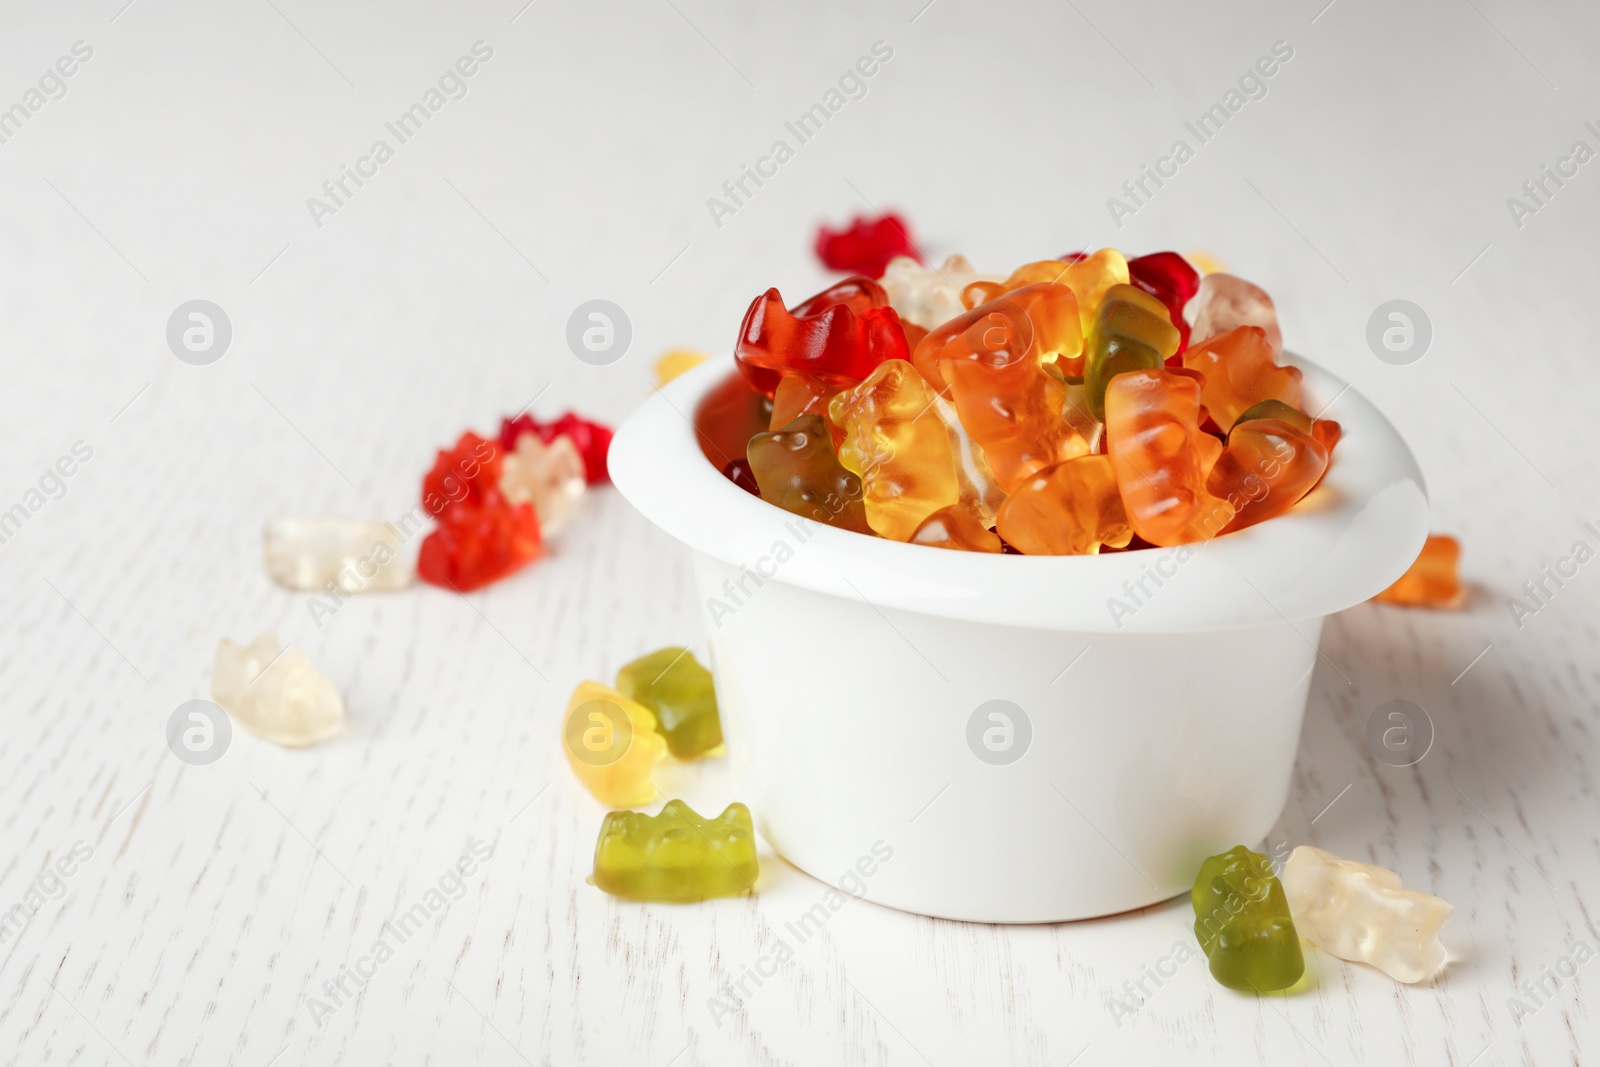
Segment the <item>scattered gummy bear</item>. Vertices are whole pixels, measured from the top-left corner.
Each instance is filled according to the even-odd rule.
[[[824,225],[819,227],[814,249],[824,265],[830,269],[879,277],[894,257],[907,256],[921,264],[922,259],[911,238],[908,228],[899,215],[886,213],[876,218],[858,215],[845,230],[835,231]]]
[[[417,574],[426,582],[461,592],[479,588],[515,572],[541,553],[542,537],[538,515],[531,503],[511,503],[500,487],[503,457],[496,444],[467,432],[452,450],[439,452],[434,468],[424,478],[423,505],[438,520],[439,526],[425,538],[418,555]]]
[[[410,584],[415,570],[402,556],[400,531],[391,524],[334,517],[302,518],[281,517],[269,521],[264,530],[264,552],[269,576],[288,589],[322,592],[330,583],[342,594],[400,589]]]
[[[314,669],[305,651],[295,646],[281,651],[275,634],[263,633],[247,648],[225,638],[218,646],[212,676],[212,699],[238,722],[270,741],[293,748],[312,744],[338,733],[344,718],[344,703],[334,684]]]
[[[1192,889],[1195,935],[1208,958],[1212,976],[1224,986],[1242,991],[1269,992],[1290,988],[1304,972],[1304,957],[1284,892],[1266,857],[1241,845],[1204,861]]]
[[[1373,598],[1378,601],[1399,606],[1452,609],[1465,602],[1466,592],[1458,573],[1461,550],[1459,540],[1447,535],[1429,535],[1418,557],[1403,575],[1389,587]]]
[[[534,433],[547,444],[560,435],[569,437],[584,460],[586,479],[590,485],[609,481],[606,458],[614,433],[609,427],[568,412],[551,422],[540,422],[525,412],[513,418],[503,419],[499,437],[502,448],[509,450],[515,447],[517,439],[524,433]]]
[[[747,806],[733,802],[717,819],[704,819],[681,800],[669,800],[658,816],[623,810],[607,814],[596,845],[593,884],[610,895],[641,901],[692,902],[709,898],[741,895],[753,891],[759,871],[752,820]]]
[[[673,349],[660,356],[654,364],[656,383],[657,388],[664,386],[685,372],[705,362],[709,357],[703,353],[686,349]]]
[[[666,757],[667,743],[655,730],[655,718],[645,706],[600,683],[585,680],[573,691],[563,721],[563,746],[572,772],[599,801],[615,807],[648,804],[657,794],[651,775],[654,765]]]
[[[1444,968],[1448,956],[1438,933],[1454,912],[1454,907],[1442,899],[1420,892],[1403,890],[1400,876],[1385,868],[1344,859],[1315,847],[1298,846],[1285,863],[1282,882],[1300,931],[1307,940],[1338,958],[1371,964],[1401,983],[1425,982]]]
[[[713,677],[686,648],[668,647],[633,660],[618,671],[616,691],[648,709],[653,715],[672,755],[679,759],[693,759],[705,755],[723,742]]]
[[[515,447],[504,457],[499,488],[512,505],[530,503],[538,515],[542,534],[552,535],[565,525],[586,489],[585,464],[571,438],[565,435],[556,436],[547,444],[534,434],[523,434],[517,439]]]

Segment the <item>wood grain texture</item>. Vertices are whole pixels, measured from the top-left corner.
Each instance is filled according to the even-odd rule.
[[[0,107],[10,106],[80,39],[94,54],[0,149],[1,512],[80,440],[94,453],[0,550],[0,910],[19,904],[76,842],[93,853],[0,948],[0,1064],[866,1064],[1570,1064],[1596,1059],[1596,775],[1600,562],[1587,563],[1519,627],[1506,604],[1600,521],[1595,225],[1600,219],[1600,163],[1587,163],[1518,227],[1505,201],[1595,132],[1597,12],[1578,3],[1113,5],[973,5],[968,0],[774,9],[701,3],[237,4],[116,0],[8,11],[0,38]],[[556,746],[558,717],[573,684],[699,632],[688,556],[607,489],[593,494],[552,557],[515,579],[465,598],[426,588],[353,600],[318,626],[303,597],[270,585],[260,559],[260,526],[274,514],[403,515],[436,448],[523,406],[621,419],[648,391],[652,358],[670,345],[724,348],[749,297],[771,283],[793,298],[822,287],[810,227],[874,206],[904,208],[934,258],[962,250],[990,269],[1086,246],[1206,248],[1277,296],[1289,345],[1345,376],[1392,415],[1425,465],[1439,528],[1461,536],[1474,599],[1452,615],[1362,606],[1327,621],[1290,800],[1266,847],[1310,843],[1384,866],[1457,904],[1445,977],[1413,989],[1313,952],[1309,990],[1257,1000],[1218,988],[1195,957],[1183,901],[1099,921],[1014,928],[936,921],[851,902],[802,943],[787,928],[828,889],[766,853],[759,895],[686,908],[623,904],[585,884],[602,809],[569,777]],[[218,764],[185,766],[163,744],[172,709],[205,693],[215,643],[269,629],[305,648],[347,696],[348,732],[309,751],[284,751],[241,732]],[[1119,228],[1106,206],[1280,39],[1294,57]],[[318,221],[306,206],[480,39],[494,55],[374,176]],[[894,54],[795,156],[719,220],[707,208],[878,40]],[[566,316],[597,295],[626,308],[635,336],[622,361],[593,368],[566,350]],[[1417,302],[1432,320],[1432,349],[1409,367],[1379,362],[1364,340],[1372,309],[1394,297]],[[227,309],[235,339],[218,363],[189,367],[166,348],[167,316],[195,297]],[[1414,768],[1380,763],[1365,739],[1373,710],[1398,697],[1426,709],[1435,741]],[[732,799],[725,766],[664,770],[661,789],[709,808]],[[318,1026],[310,1005],[387,939],[391,954]],[[1586,960],[1520,1019],[1508,1000],[1577,954]],[[493,855],[458,884],[448,874],[475,840]],[[402,941],[384,927],[421,904],[425,921]],[[1045,842],[1061,811],[1025,811]],[[425,907],[445,877],[448,907]]]

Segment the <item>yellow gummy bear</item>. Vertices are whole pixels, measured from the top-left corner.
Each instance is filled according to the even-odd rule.
[[[564,717],[563,746],[574,774],[598,801],[613,807],[628,807],[650,803],[658,794],[651,777],[653,767],[666,756],[667,742],[655,729],[655,718],[646,707],[599,683],[585,680],[573,691]]]
[[[829,403],[829,418],[845,431],[838,455],[842,466],[860,476],[867,524],[882,537],[907,542],[925,519],[935,511],[956,503],[960,494],[950,436],[934,406],[937,394],[911,363],[899,358],[882,362],[866,380],[835,395]]]
[[[1116,249],[1106,248],[1092,254],[1080,261],[1069,266],[1059,283],[1069,286],[1077,298],[1081,332],[1085,338],[1090,336],[1102,299],[1108,290],[1115,285],[1131,283],[1126,257]]]
[[[665,353],[655,362],[654,367],[657,388],[663,387],[677,377],[707,360],[708,356],[697,351],[685,349],[674,349]]]

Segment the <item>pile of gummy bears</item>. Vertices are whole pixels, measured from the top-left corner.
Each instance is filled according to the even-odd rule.
[[[929,269],[908,255],[891,259],[879,279],[853,276],[790,308],[774,288],[757,297],[744,317],[735,351],[753,419],[723,392],[713,419],[701,418],[702,446],[737,484],[784,509],[842,529],[942,548],[1044,555],[1087,554],[1207,540],[1283,514],[1316,487],[1328,469],[1341,427],[1303,410],[1300,370],[1279,364],[1283,340],[1272,301],[1261,288],[1226,273],[1199,274],[1178,252],[1159,252],[1129,260],[1113,248],[1025,264],[1004,278],[981,276],[959,255]]]

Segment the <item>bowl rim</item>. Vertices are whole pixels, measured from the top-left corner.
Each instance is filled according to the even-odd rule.
[[[645,518],[684,544],[741,572],[704,605],[717,623],[716,600],[730,613],[772,581],[866,604],[879,612],[898,610],[987,623],[1089,633],[1164,633],[1263,626],[1316,618],[1362,603],[1392,583],[1417,558],[1428,532],[1428,499],[1423,477],[1413,454],[1389,420],[1363,394],[1315,363],[1285,351],[1284,362],[1302,369],[1306,406],[1340,422],[1343,430],[1335,461],[1321,485],[1290,512],[1203,544],[1083,556],[994,555],[909,544],[843,530],[784,511],[734,486],[702,453],[692,421],[702,398],[736,368],[731,355],[709,360],[654,391],[617,431],[607,459],[612,482]]]

